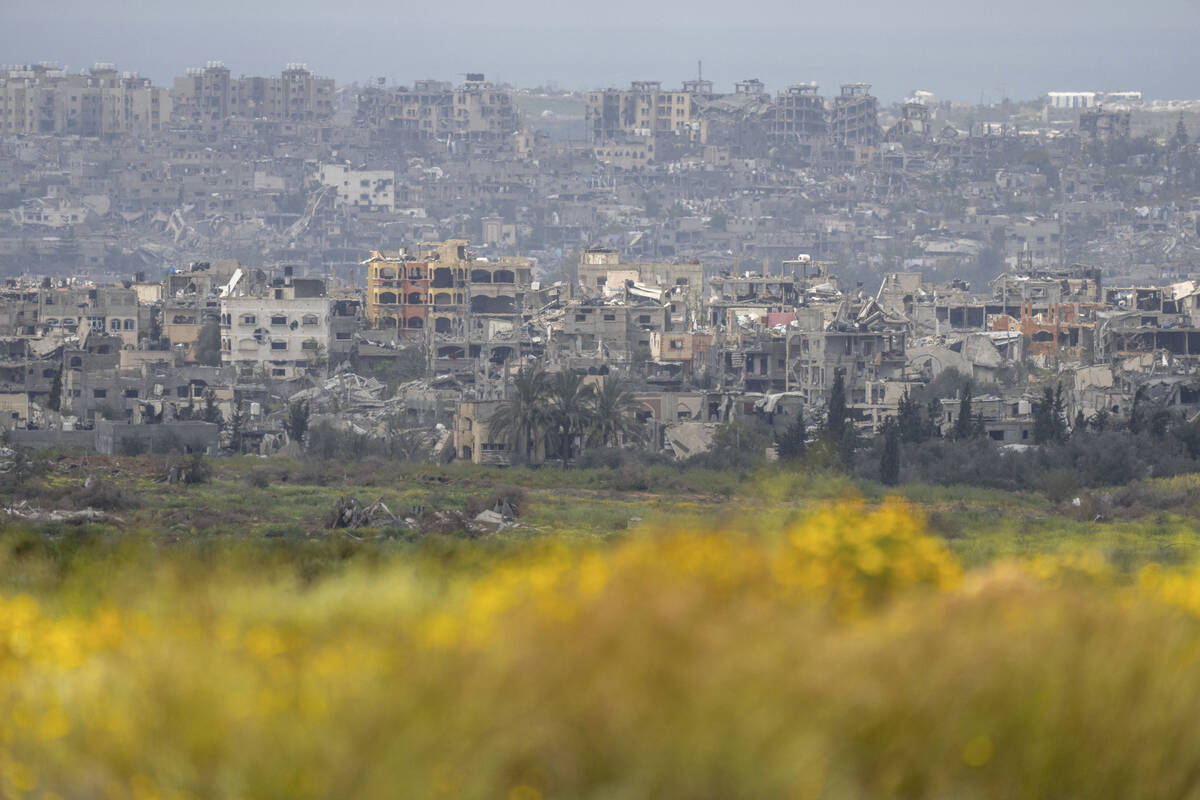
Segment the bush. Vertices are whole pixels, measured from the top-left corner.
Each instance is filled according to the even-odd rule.
[[[186,485],[196,485],[208,482],[212,475],[212,468],[203,455],[198,452],[189,456],[181,454],[172,455],[167,458],[163,466],[162,473],[163,480],[169,483],[182,483]]]
[[[54,509],[69,510],[82,510],[88,508],[105,511],[115,511],[136,508],[141,504],[135,495],[96,475],[90,475],[83,482],[60,485],[31,487],[24,497],[32,503]]]
[[[1079,489],[1079,476],[1077,472],[1067,469],[1057,468],[1046,471],[1042,479],[1042,485],[1049,500],[1053,502],[1061,502],[1075,497]]]
[[[611,490],[626,492],[635,491],[639,492],[646,491],[651,488],[651,479],[647,470],[640,466],[633,466],[615,470],[609,474],[607,484]]]

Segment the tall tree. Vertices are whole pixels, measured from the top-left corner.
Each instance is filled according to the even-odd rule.
[[[200,330],[193,350],[196,361],[203,365],[210,366],[219,366],[221,362],[221,340],[219,322],[215,320],[208,320]]]
[[[1146,422],[1146,414],[1144,405],[1146,392],[1144,384],[1135,391],[1133,399],[1128,426],[1131,433],[1138,434],[1144,430]]]
[[[1064,442],[1067,437],[1066,410],[1063,395],[1063,388],[1060,381],[1057,386],[1054,398],[1053,413],[1054,439],[1058,442]]]
[[[796,418],[787,428],[784,433],[777,441],[777,450],[780,460],[795,462],[803,458],[806,450],[806,433],[803,409],[798,409]]]
[[[900,476],[901,438],[898,424],[889,420],[884,427],[884,445],[881,456],[880,467],[880,479],[883,484],[890,486],[898,485]]]
[[[972,408],[972,385],[968,382],[963,388],[960,395],[959,409],[954,428],[954,438],[960,440],[972,439],[974,432],[974,422]]]
[[[239,455],[242,451],[242,433],[245,421],[245,417],[241,411],[240,405],[235,398],[232,404],[232,410],[229,422],[230,438],[230,445],[232,450]]]
[[[843,425],[842,432],[838,445],[838,456],[841,467],[848,471],[853,470],[856,458],[856,451],[858,443],[858,433],[852,421],[846,420]]]
[[[636,437],[639,432],[638,425],[634,416],[638,403],[628,388],[628,383],[617,375],[607,375],[592,396],[592,412],[588,428],[588,443],[593,446],[608,447],[615,447],[624,439]]]
[[[1054,392],[1048,385],[1044,390],[1042,399],[1034,414],[1034,441],[1038,444],[1045,444],[1055,440],[1056,427],[1054,421]]]
[[[831,388],[828,406],[826,424],[826,432],[836,440],[842,437],[847,417],[847,404],[845,390],[844,375],[841,370],[836,370],[833,384]]]
[[[898,404],[897,424],[902,441],[909,443],[918,443],[926,440],[929,436],[928,426],[922,416],[922,412],[918,402],[909,392],[906,388]]]
[[[517,463],[530,463],[538,439],[543,436],[549,423],[548,390],[548,379],[546,374],[539,366],[528,366],[519,370],[508,390],[508,396],[497,408],[488,423],[491,434],[507,443]]]
[[[941,404],[939,399],[935,397],[931,397],[926,405],[926,412],[927,438],[941,438]]]
[[[215,394],[212,389],[206,389],[204,393],[204,398],[205,404],[203,412],[203,420],[207,422],[221,424],[223,421],[223,416],[220,410],[216,405]]]
[[[56,412],[61,410],[62,387],[62,371],[61,369],[55,373],[47,401],[47,405],[49,409]]]
[[[1172,146],[1176,149],[1181,149],[1187,146],[1189,138],[1183,118],[1183,113],[1181,112],[1177,123],[1174,135],[1172,139]]]
[[[309,402],[301,400],[288,405],[288,416],[284,421],[284,427],[290,439],[301,444],[308,430],[310,413]]]
[[[593,413],[592,397],[593,393],[592,387],[586,383],[584,374],[575,372],[566,371],[555,374],[548,382],[547,392],[550,405],[548,423],[557,430],[559,441],[559,451],[562,467],[565,471],[573,450],[573,444],[577,436],[581,438],[589,424]]]

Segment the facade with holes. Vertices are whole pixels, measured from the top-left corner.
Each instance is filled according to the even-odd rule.
[[[235,366],[242,375],[256,374],[275,379],[289,379],[301,376],[309,369],[322,368],[349,355],[353,342],[353,331],[357,325],[358,302],[327,297],[323,279],[287,278],[274,284],[261,294],[224,298],[221,303],[222,364]]]
[[[532,259],[512,257],[493,259],[476,258],[467,240],[456,239],[422,244],[411,250],[374,252],[368,261],[367,322],[374,328],[396,331],[397,337],[432,342],[438,369],[451,369],[479,357],[502,361],[518,353],[527,293],[532,281]]]

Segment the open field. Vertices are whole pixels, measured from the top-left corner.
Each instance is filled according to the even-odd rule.
[[[911,486],[893,491],[831,475],[767,470],[743,474],[680,469],[537,471],[374,462],[215,461],[207,483],[161,484],[161,461],[54,455],[9,481],[4,500],[49,508],[99,501],[121,524],[11,523],[0,539],[0,797],[510,797],[1185,797],[1200,791],[1200,668],[1200,537],[1190,503],[1200,482],[1189,475],[1055,505],[1040,495]],[[330,530],[325,523],[345,495],[424,521],[509,500],[519,524],[490,535],[446,524],[437,532],[400,527]]]

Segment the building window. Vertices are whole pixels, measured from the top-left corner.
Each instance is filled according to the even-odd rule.
[[[287,341],[272,341],[271,344],[271,350],[286,350],[288,346]]]
[[[105,399],[107,394],[105,389],[93,389],[93,398],[98,399]]]
[[[286,315],[273,315],[270,319],[271,325],[286,326],[287,324],[287,319]]]
[[[256,325],[256,316],[248,314],[241,317],[241,323],[244,325]]]

